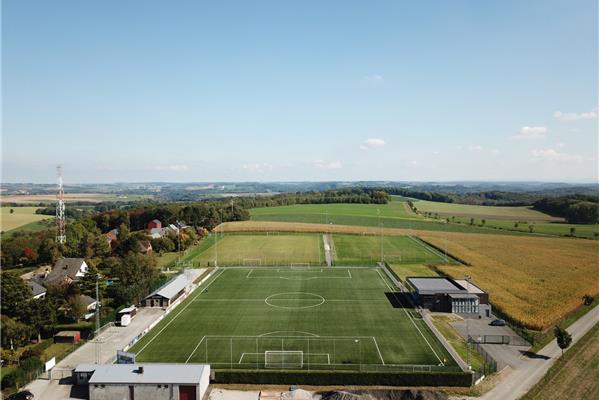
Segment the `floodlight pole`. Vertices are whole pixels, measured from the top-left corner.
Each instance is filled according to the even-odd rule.
[[[383,241],[383,230],[380,215],[380,211],[378,207],[377,211],[379,228],[380,228],[380,253],[381,263],[383,266],[384,260]]]
[[[99,290],[99,282],[100,274],[96,274],[96,283],[95,287],[96,297],[96,308],[95,312],[96,328],[96,332],[95,336],[96,342],[96,354],[95,361],[97,365],[101,361],[99,360],[100,356],[100,341],[98,337],[100,326],[100,318],[99,311],[100,313]]]
[[[467,322],[466,326],[467,334],[467,364],[469,369],[471,369],[470,360],[470,344],[469,323],[469,319],[471,319],[467,316]],[[467,283],[467,291],[469,294],[470,290],[470,279],[471,279],[470,275],[465,275],[465,279]],[[470,306],[469,309],[470,311]]]

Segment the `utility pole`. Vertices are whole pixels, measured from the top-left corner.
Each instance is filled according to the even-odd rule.
[[[384,262],[383,240],[383,233],[381,220],[380,215],[380,211],[381,210],[377,209],[378,220],[378,224],[380,229],[380,254],[381,262],[382,266]]]

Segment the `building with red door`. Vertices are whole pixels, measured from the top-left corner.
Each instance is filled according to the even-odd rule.
[[[87,382],[89,390],[89,400],[95,400],[123,399],[128,400],[202,400],[208,388],[210,377],[210,365],[198,364],[83,364],[78,366],[73,373],[75,381],[79,383]]]

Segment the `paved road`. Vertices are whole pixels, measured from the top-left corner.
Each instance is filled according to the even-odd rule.
[[[323,240],[325,256],[326,264],[328,267],[332,266],[332,259],[331,248],[329,240],[329,236],[327,234],[323,234]]]
[[[515,368],[510,375],[493,389],[478,399],[481,400],[514,400],[518,399],[529,391],[544,375],[553,364],[561,355],[561,351],[556,344],[555,340],[537,353],[539,357],[526,359]],[[598,322],[598,306],[597,306],[569,327],[567,330],[572,335],[574,344]]]

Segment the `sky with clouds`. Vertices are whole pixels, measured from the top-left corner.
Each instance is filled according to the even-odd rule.
[[[102,2],[9,0],[2,2],[3,89],[2,182],[54,182],[56,164],[63,163],[66,183],[168,181],[435,180],[598,181],[598,4],[593,0],[473,1],[298,1],[216,2],[139,0]]]

